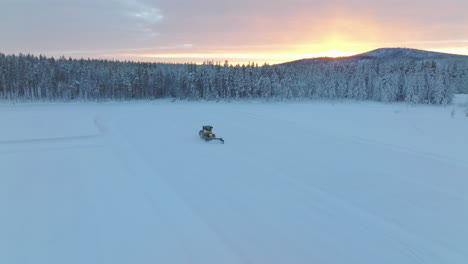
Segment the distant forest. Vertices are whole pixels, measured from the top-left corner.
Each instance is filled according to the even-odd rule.
[[[306,65],[266,65],[260,66],[252,64],[232,66],[227,63],[216,63],[208,62],[202,65],[190,64],[172,64],[125,62],[102,60],[55,58],[29,55],[5,55],[0,53],[0,99],[8,100],[86,101],[149,99],[168,98],[199,100],[274,99],[349,99],[432,104],[445,104],[450,103],[455,92],[467,92],[468,86],[468,68],[466,64],[458,61],[416,60],[407,59],[346,61],[342,60],[326,60]]]

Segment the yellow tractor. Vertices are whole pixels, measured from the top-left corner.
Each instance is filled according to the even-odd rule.
[[[199,134],[200,138],[206,141],[218,140],[222,142],[224,145],[224,140],[221,138],[217,138],[215,134],[212,131],[213,127],[209,125],[206,125],[201,128],[203,129],[199,131]]]

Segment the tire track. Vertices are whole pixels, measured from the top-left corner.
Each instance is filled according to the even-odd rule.
[[[98,137],[102,135],[100,134],[93,134],[95,135],[77,136],[62,137],[48,138],[27,139],[19,140],[10,140],[4,141],[0,140],[0,144],[5,145],[25,144],[42,143],[47,143],[64,142],[79,141],[97,138]]]
[[[94,126],[98,129],[98,133],[86,135],[70,136],[56,137],[34,138],[27,139],[9,140],[0,140],[0,144],[5,145],[22,144],[45,143],[65,142],[78,141],[93,139],[99,137],[103,135],[105,131],[105,128],[102,123],[99,119],[95,118],[93,122]]]
[[[153,210],[153,216],[159,218],[176,237],[180,248],[183,252],[184,263],[210,263],[217,258],[217,263],[246,263],[242,258],[217,231],[205,221],[198,212],[159,175],[152,164],[138,150],[135,145],[131,142],[114,126],[110,127],[100,119],[97,119],[96,123],[104,135],[110,146],[115,149],[115,153],[119,159],[126,164],[133,178],[128,178],[129,185],[133,185],[135,189],[142,194],[142,199],[148,203]],[[198,242],[199,240],[209,244],[210,252],[201,251],[203,245]],[[208,261],[201,261],[208,258]]]

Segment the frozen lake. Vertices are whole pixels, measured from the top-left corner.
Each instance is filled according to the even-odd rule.
[[[151,263],[282,263],[349,263],[370,264],[441,263],[468,263],[468,122],[463,104],[465,98],[459,98],[453,106],[416,106],[362,102],[255,103],[173,102],[168,101],[94,104],[90,103],[56,104],[0,104],[0,263],[16,264]],[[202,142],[197,136],[202,125],[214,125],[214,133],[226,140],[226,144]]]

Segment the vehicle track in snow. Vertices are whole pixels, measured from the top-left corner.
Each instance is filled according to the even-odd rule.
[[[120,132],[118,126],[110,122],[106,122],[102,119],[98,119],[98,124],[108,144],[113,147],[118,158],[125,166],[128,170],[127,179],[129,187],[141,193],[143,199],[142,202],[148,203],[154,211],[154,217],[159,218],[174,235],[178,243],[175,247],[179,247],[184,253],[178,256],[182,258],[181,263],[250,263],[242,257],[219,232],[207,223],[197,210],[192,207],[178,192],[173,189],[171,185],[167,184],[159,171],[154,166],[122,132]],[[203,243],[209,243],[211,246],[211,255],[206,255],[204,250],[200,250],[201,246],[203,249]]]

